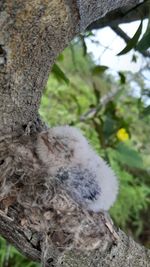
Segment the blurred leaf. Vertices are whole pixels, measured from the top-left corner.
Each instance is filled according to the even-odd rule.
[[[132,57],[131,61],[136,63],[137,61],[137,56],[134,54]]]
[[[86,56],[87,54],[87,48],[86,43],[84,37],[85,36],[80,35],[82,47],[83,49],[83,56]]]
[[[54,74],[58,81],[62,80],[67,84],[69,84],[69,80],[65,74],[57,64],[54,64],[52,69],[52,73]]]
[[[77,65],[76,67],[76,59],[75,50],[73,45],[71,42],[70,47],[71,55],[73,64],[76,70]]]
[[[146,96],[150,97],[150,90],[148,89],[144,89],[142,92],[143,97],[144,96]]]
[[[146,107],[142,113],[143,116],[147,116],[150,115],[150,105]]]
[[[88,31],[84,33],[84,37],[89,38],[87,37],[95,36],[95,35],[92,31]]]
[[[106,71],[108,68],[107,66],[102,65],[98,65],[92,68],[92,74],[95,75],[99,75]]]
[[[64,59],[64,54],[62,53],[60,54],[59,55],[57,58],[58,61],[62,62]]]
[[[120,82],[121,84],[125,84],[126,82],[126,77],[123,72],[118,72],[120,78]]]
[[[135,48],[136,45],[138,41],[142,31],[142,20],[135,34],[134,35],[127,44],[125,48],[118,54],[117,54],[118,56],[126,54],[128,52],[133,48]]]
[[[124,88],[119,90],[118,91],[115,95],[113,99],[114,99],[114,102],[117,102],[120,98],[121,96],[124,92]]]
[[[117,152],[119,157],[117,157],[117,160],[131,167],[138,168],[143,168],[143,161],[140,155],[137,151],[130,148],[126,145],[124,143],[120,143],[116,146]]]
[[[149,20],[146,31],[142,38],[138,43],[137,46],[136,46],[139,51],[143,51],[148,49],[150,46],[150,17]]]
[[[111,136],[115,129],[116,121],[115,123],[115,119],[114,121],[110,116],[107,116],[104,122],[103,130],[104,134],[104,137],[107,139]]]
[[[101,93],[98,87],[97,88],[97,84],[93,81],[93,90],[96,100],[96,102],[98,105],[101,97]]]
[[[149,33],[148,33],[145,35],[143,37],[139,42],[137,45],[137,49],[140,51],[142,51],[147,50],[150,46],[150,30],[149,28]]]

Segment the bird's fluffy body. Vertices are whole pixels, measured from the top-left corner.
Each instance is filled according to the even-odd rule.
[[[60,126],[51,128],[47,131],[39,134],[37,142],[37,150],[39,157],[47,167],[49,176],[58,179],[70,195],[75,201],[83,206],[87,209],[92,211],[97,212],[101,210],[108,210],[113,204],[116,199],[118,192],[118,181],[114,173],[104,160],[95,153],[90,146],[86,139],[79,130],[73,127],[65,126]]]

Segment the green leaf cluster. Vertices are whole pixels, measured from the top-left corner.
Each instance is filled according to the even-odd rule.
[[[37,263],[33,262],[22,255],[12,246],[5,241],[4,239],[0,238],[0,267],[40,267],[41,265]]]

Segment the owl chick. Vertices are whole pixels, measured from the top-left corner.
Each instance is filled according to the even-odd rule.
[[[61,184],[74,201],[83,206],[87,209],[92,211],[97,212],[101,210],[108,210],[113,204],[116,199],[118,191],[118,181],[115,175],[112,170],[103,159],[98,156],[92,149],[86,139],[79,130],[73,127],[65,126],[60,126],[52,128],[48,130],[39,134],[37,141],[37,152],[40,158],[47,167],[49,176],[58,179],[61,183]]]

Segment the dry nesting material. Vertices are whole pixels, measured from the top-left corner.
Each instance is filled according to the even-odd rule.
[[[67,249],[89,250],[93,250],[99,247],[102,243],[105,229],[99,228],[100,220],[99,214],[90,213],[82,208],[69,197],[64,188],[62,188],[60,182],[54,177],[48,177],[46,168],[38,158],[35,147],[35,138],[31,139],[27,136],[26,138],[1,141],[0,144],[0,208],[9,214],[9,207],[15,205],[19,205],[20,214],[18,214],[19,222],[22,227],[27,227],[40,233],[43,237],[41,244],[41,251],[43,247],[43,257],[45,260],[48,248],[53,248],[61,252]]]

